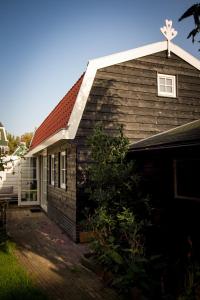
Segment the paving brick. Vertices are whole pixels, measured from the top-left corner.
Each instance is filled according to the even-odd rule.
[[[16,254],[20,262],[27,270],[36,282],[47,294],[50,300],[90,300],[94,299],[101,300],[120,300],[113,290],[104,287],[99,278],[93,273],[85,268],[80,264],[80,260],[84,253],[89,250],[87,245],[76,244],[53,222],[42,212],[31,213],[29,209],[21,209],[9,209],[8,214],[8,233],[13,238],[17,245]]]

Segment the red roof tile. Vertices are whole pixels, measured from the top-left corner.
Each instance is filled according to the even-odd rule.
[[[69,91],[53,110],[47,117],[35,132],[33,139],[31,143],[30,149],[32,149],[39,145],[42,142],[60,130],[67,127],[68,122],[75,103],[76,101],[77,96],[80,89],[84,74],[80,77],[80,78]]]

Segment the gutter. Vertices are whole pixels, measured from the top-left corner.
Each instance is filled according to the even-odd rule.
[[[148,151],[161,150],[167,150],[171,149],[186,148],[191,146],[193,147],[200,146],[200,142],[198,141],[199,142],[194,143],[196,142],[189,144],[184,144],[172,145],[168,145],[148,147],[141,148],[131,149],[128,151],[129,153],[136,152]]]

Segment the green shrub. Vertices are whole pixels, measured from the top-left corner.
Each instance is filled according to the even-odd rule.
[[[90,200],[95,203],[96,209],[92,219],[93,230],[95,231],[95,238],[92,244],[97,259],[105,269],[113,274],[112,284],[124,292],[135,286],[145,290],[149,286],[147,285],[148,279],[145,270],[146,263],[143,230],[149,216],[149,204],[148,197],[144,197],[140,189],[140,177],[137,173],[135,162],[127,160],[128,144],[128,139],[124,137],[121,127],[117,136],[111,136],[105,133],[101,125],[98,125],[95,129],[93,135],[89,138],[88,143],[91,150],[91,157],[93,162],[89,168],[89,187],[87,190]]]

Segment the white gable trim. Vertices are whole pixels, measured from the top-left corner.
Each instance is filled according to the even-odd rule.
[[[199,70],[200,70],[200,60],[199,60],[195,57],[189,53],[178,46],[172,43],[171,44],[171,52],[172,52],[184,60],[195,68]]]
[[[167,41],[163,41],[156,43],[150,44],[145,46],[122,52],[106,56],[89,61],[82,83],[78,94],[69,120],[67,129],[62,129],[65,130],[64,139],[74,139],[76,135],[87,101],[94,81],[97,70],[103,68],[120,63],[156,53],[167,50],[168,48]],[[170,51],[197,69],[200,70],[200,61],[196,58],[175,44],[171,43],[170,47]],[[63,139],[63,135],[59,132],[52,136],[32,150],[28,153],[36,153],[58,141],[59,139]]]
[[[63,139],[67,140],[68,138],[69,140],[68,131],[67,129],[61,129],[60,131],[48,138],[37,146],[28,152],[25,156],[26,157],[31,157],[35,154],[41,151],[57,142]]]
[[[74,139],[76,135],[84,109],[88,99],[91,88],[92,87],[97,70],[102,68],[121,63],[141,57],[167,50],[167,41],[164,41],[137,48],[127,51],[99,58],[89,61],[89,63],[81,86],[72,112],[68,123],[69,127],[68,130],[69,138]],[[172,43],[171,44],[171,52],[178,56],[184,60],[191,65],[200,70],[200,61],[196,58],[181,48]]]

